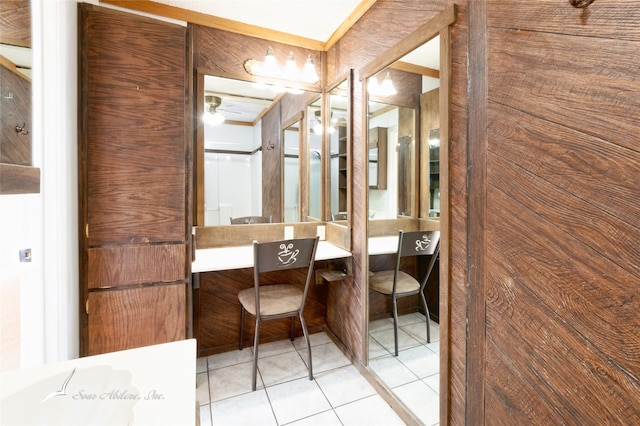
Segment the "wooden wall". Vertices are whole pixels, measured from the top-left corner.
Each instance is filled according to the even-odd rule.
[[[479,185],[471,184],[470,191],[480,191],[484,200],[483,223],[471,223],[468,231],[471,251],[478,247],[479,273],[470,275],[469,338],[474,344],[468,363],[467,421],[497,424],[640,424],[640,301],[637,296],[640,274],[640,89],[640,3],[632,0],[596,1],[585,10],[575,9],[567,1],[482,0],[468,16],[481,41],[470,48],[470,63],[486,63],[485,69],[470,70],[470,81],[486,82],[485,90],[475,93],[470,103],[470,122],[484,123],[471,129],[469,136],[470,175],[481,177]],[[465,299],[452,294],[452,306]]]

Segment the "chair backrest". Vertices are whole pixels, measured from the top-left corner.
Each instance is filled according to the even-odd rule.
[[[254,282],[257,312],[260,312],[260,304],[259,293],[260,281],[259,277],[260,273],[280,270],[284,270],[296,268],[308,268],[300,311],[302,313],[313,273],[313,268],[319,237],[313,238],[302,238],[261,243],[254,241],[253,245],[254,251]]]
[[[398,251],[399,257],[423,255],[433,255],[438,247],[440,236],[440,231],[418,231],[406,232],[400,231],[399,234]]]
[[[333,221],[340,220],[347,220],[347,212],[340,212],[336,213],[333,213],[332,215],[332,219]]]
[[[230,217],[230,224],[245,224],[266,223],[272,223],[272,216],[265,217],[267,216],[245,216],[243,217],[235,217],[237,218]]]
[[[258,273],[278,270],[282,270],[307,267],[313,264],[318,241],[318,236],[311,238],[302,238],[269,242],[259,243],[254,241],[254,268]]]
[[[400,266],[400,261],[402,257],[428,255],[432,256],[424,276],[420,283],[420,292],[424,289],[435,264],[435,262],[439,254],[439,249],[440,231],[417,231],[407,232],[399,231],[398,249],[394,277],[393,291],[395,294],[396,288],[396,279]]]

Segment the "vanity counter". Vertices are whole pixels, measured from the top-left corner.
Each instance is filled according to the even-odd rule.
[[[202,249],[195,250],[195,259],[192,264],[192,273],[229,270],[247,268],[252,268],[254,264],[253,255],[253,245],[244,245],[246,246],[225,247]],[[350,252],[326,241],[319,241],[316,252],[315,261],[332,259],[347,258],[353,256]]]
[[[392,236],[370,237],[368,240],[368,254],[371,255],[392,254],[397,253],[399,236],[397,234]]]

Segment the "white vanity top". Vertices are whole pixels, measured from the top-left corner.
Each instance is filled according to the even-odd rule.
[[[247,268],[253,267],[253,245],[245,245],[247,246],[226,247],[203,249],[197,249],[195,255],[195,259],[192,264],[192,273]],[[319,241],[316,253],[315,260],[324,260],[351,257],[352,253],[325,241]]]
[[[97,355],[8,372],[2,375],[0,388],[2,423],[15,425],[30,424],[97,425],[187,425],[196,423],[196,339],[180,341]]]
[[[393,236],[371,237],[368,240],[368,251],[369,255],[373,255],[388,254],[396,253],[398,248],[398,242],[399,236],[395,235]]]

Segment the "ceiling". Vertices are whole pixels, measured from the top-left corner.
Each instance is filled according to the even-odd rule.
[[[298,36],[323,42],[327,41],[358,8],[372,2],[360,0],[219,0],[154,0],[155,2],[225,19]]]

